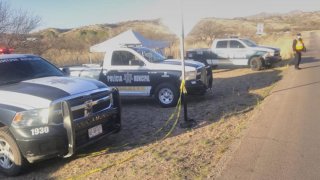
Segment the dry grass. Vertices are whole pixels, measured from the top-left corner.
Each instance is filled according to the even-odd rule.
[[[123,103],[123,130],[118,134],[111,136],[92,147],[92,149],[84,152],[95,152],[103,148],[118,146],[129,141],[130,145],[112,150],[106,154],[90,157],[82,157],[66,160],[55,160],[47,161],[37,165],[31,171],[33,171],[17,179],[30,179],[37,178],[41,179],[54,178],[61,179],[79,175],[123,160],[133,155],[139,153],[136,157],[118,165],[98,171],[83,179],[191,179],[211,179],[215,177],[218,166],[221,159],[230,148],[233,142],[241,137],[241,132],[247,127],[254,108],[267,96],[274,85],[274,82],[280,80],[284,67],[275,69],[256,72],[246,68],[242,69],[221,69],[215,70],[214,93],[209,93],[202,97],[195,97],[189,100],[189,116],[196,119],[199,124],[195,129],[187,130],[177,127],[172,135],[168,138],[162,141],[157,141],[168,131],[168,127],[158,137],[149,136],[157,129],[163,125],[168,116],[172,113],[173,109],[168,109],[158,108],[152,100],[136,100],[132,101],[128,100]],[[143,138],[147,138],[147,143],[143,144],[139,143]],[[146,152],[140,154],[141,150]]]
[[[44,54],[42,56],[47,59],[51,61],[54,64],[58,66],[64,66],[77,65],[86,64],[90,63],[90,57],[92,62],[92,63],[96,63],[99,64],[103,62],[104,54],[102,53],[96,53],[82,52],[63,50],[52,49],[50,50],[49,50]]]

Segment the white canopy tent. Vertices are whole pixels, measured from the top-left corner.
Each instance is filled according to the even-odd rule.
[[[90,52],[105,52],[109,49],[116,47],[119,47],[125,45],[139,45],[150,48],[151,49],[161,49],[165,48],[169,46],[169,42],[163,41],[161,41],[151,40],[144,37],[140,34],[130,29],[131,30],[129,30],[118,35],[110,39],[98,44],[94,45],[90,47]]]

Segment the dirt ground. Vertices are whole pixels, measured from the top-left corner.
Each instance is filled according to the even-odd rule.
[[[160,108],[151,98],[139,99],[123,99],[123,128],[120,133],[112,135],[81,152],[72,158],[66,159],[56,158],[31,165],[22,176],[9,179],[65,179],[72,178],[95,179],[213,179],[220,159],[229,148],[232,142],[240,137],[241,132],[246,126],[253,109],[266,97],[275,83],[280,80],[284,74],[285,67],[254,72],[247,68],[229,69],[218,69],[214,71],[214,79],[213,90],[202,96],[188,96],[189,104],[189,117],[195,119],[199,125],[192,129],[182,129],[178,124],[168,138],[161,140],[167,135],[174,123],[174,117],[160,133],[155,133],[164,125],[176,108]],[[93,156],[88,154],[107,149],[109,150]],[[6,178],[0,175],[1,179]]]

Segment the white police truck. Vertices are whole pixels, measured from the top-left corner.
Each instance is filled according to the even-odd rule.
[[[194,49],[188,50],[187,55],[188,59],[195,59],[196,56],[200,56],[204,58],[208,64],[217,66],[218,65],[248,66],[253,70],[260,70],[265,67],[271,67],[274,63],[278,62],[282,59],[280,53],[280,49],[272,47],[262,46],[257,45],[256,43],[249,39],[243,38],[227,38],[225,39],[215,39],[212,45],[211,49]]]
[[[64,68],[64,71],[69,71],[71,76],[94,78],[103,82],[109,86],[118,88],[121,96],[134,96],[147,97],[154,96],[158,103],[163,107],[170,107],[175,106],[179,98],[179,90],[181,81],[182,69],[180,60],[167,59],[158,53],[150,49],[143,47],[129,47],[125,47],[115,48],[106,52],[102,67],[89,65],[91,66],[86,65],[75,67]],[[186,88],[189,94],[202,94],[206,93],[207,89],[211,87],[210,80],[212,73],[208,73],[209,68],[202,63],[190,60],[185,62],[186,78]]]

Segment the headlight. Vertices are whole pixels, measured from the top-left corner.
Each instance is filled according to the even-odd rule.
[[[36,109],[32,110],[26,111],[16,113],[16,114],[13,120],[13,125],[20,126],[35,126],[46,125],[48,124],[49,114],[49,109]]]
[[[265,57],[269,57],[274,56],[275,53],[273,52],[269,52],[265,54]]]
[[[190,72],[186,72],[185,75],[185,80],[195,80],[197,75],[197,72],[195,71],[188,71]]]

